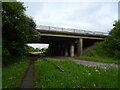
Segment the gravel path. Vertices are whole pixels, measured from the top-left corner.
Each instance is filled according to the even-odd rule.
[[[107,63],[97,62],[92,61],[80,60],[73,60],[75,61],[79,64],[87,65],[88,66],[92,66],[105,67],[112,67],[110,66],[114,67],[118,67],[119,66],[120,68],[120,65]]]
[[[99,62],[91,61],[84,60],[80,60],[70,57],[50,57],[58,60],[69,60],[77,62],[79,64],[90,66],[104,67],[112,67],[110,66],[115,67],[120,67],[120,64],[116,64],[108,63]]]
[[[33,58],[31,59],[30,57],[31,62],[30,60],[30,64],[27,72],[26,73],[25,78],[24,76],[23,81],[21,87],[22,88],[34,88],[34,63]]]

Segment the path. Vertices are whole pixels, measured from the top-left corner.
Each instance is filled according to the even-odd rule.
[[[25,78],[24,76],[23,81],[21,87],[22,88],[34,88],[34,64],[33,57],[30,57],[30,61],[31,59],[30,64],[28,70],[26,73]]]
[[[77,62],[79,64],[87,65],[88,66],[92,66],[105,67],[112,67],[110,66],[115,67],[120,67],[120,65],[116,64],[108,63],[99,62],[91,61],[84,60],[80,60],[70,57],[50,57],[58,60],[69,60]]]

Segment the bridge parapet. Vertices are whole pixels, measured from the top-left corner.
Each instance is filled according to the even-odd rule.
[[[107,36],[109,34],[105,32],[92,31],[84,30],[77,29],[67,28],[63,28],[50,26],[38,25],[36,29],[48,30],[52,31],[56,31],[67,32],[71,32],[84,34],[97,35],[102,35]]]

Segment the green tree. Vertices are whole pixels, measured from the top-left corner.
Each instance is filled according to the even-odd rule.
[[[33,20],[33,19],[27,16],[24,12],[26,9],[23,5],[23,3],[19,2],[3,2],[2,5],[2,27],[3,41],[2,39],[3,43],[3,61],[5,57],[12,56],[20,56],[25,54],[25,46],[27,42],[33,39],[37,40],[38,38],[39,40],[39,34],[35,29],[36,25]]]
[[[114,57],[120,58],[120,21],[115,21],[114,25],[113,23],[114,28],[110,31],[109,36],[107,37],[105,42],[104,47],[109,48],[111,52],[108,53],[111,53],[112,56],[116,56]]]

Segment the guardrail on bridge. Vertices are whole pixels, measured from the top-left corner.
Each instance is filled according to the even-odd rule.
[[[109,34],[105,32],[104,32],[90,31],[77,29],[65,28],[56,27],[50,26],[38,25],[36,29],[48,30],[55,31],[69,32],[80,33],[85,34],[98,35],[102,35],[107,36]]]

